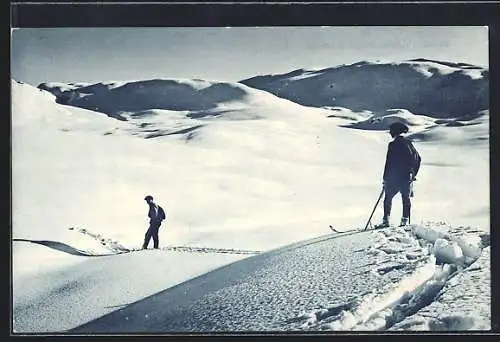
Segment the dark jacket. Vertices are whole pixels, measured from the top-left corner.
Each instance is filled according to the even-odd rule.
[[[421,157],[414,147],[410,140],[401,136],[397,136],[394,140],[389,143],[388,148],[385,165],[383,179],[385,182],[396,183],[406,182],[411,180],[410,173],[414,178],[417,174],[420,167]]]
[[[165,214],[163,210],[160,206],[153,203],[151,203],[149,204],[149,208],[148,217],[150,218],[150,222],[156,222],[161,223],[162,220],[165,219]],[[163,217],[162,215],[163,213]]]

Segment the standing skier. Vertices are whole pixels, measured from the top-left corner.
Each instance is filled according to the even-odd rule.
[[[144,199],[147,203],[149,207],[148,217],[150,218],[150,224],[148,229],[146,233],[142,249],[147,249],[147,247],[151,238],[153,239],[155,249],[159,249],[159,240],[158,233],[160,226],[162,222],[166,216],[163,208],[153,202],[153,198],[151,195],[147,195]]]
[[[409,131],[408,127],[402,123],[397,122],[389,125],[389,132],[394,139],[389,144],[386,159],[383,177],[383,184],[385,192],[384,205],[384,216],[381,224],[376,227],[380,228],[389,226],[389,222],[393,197],[399,192],[401,193],[403,210],[400,226],[407,225],[410,217],[411,202],[409,198],[413,196],[412,187],[412,182],[416,180],[416,176],[420,167],[421,157],[414,147],[410,140],[400,135]]]

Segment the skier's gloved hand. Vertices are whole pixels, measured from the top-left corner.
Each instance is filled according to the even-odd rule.
[[[412,173],[410,173],[410,182],[416,181],[416,176]]]

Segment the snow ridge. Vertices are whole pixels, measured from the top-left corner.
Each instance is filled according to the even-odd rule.
[[[84,228],[80,228],[70,227],[69,230],[74,230],[81,234],[91,237],[98,241],[106,248],[110,250],[111,254],[101,254],[106,255],[121,254],[143,250],[140,248],[129,248],[122,245],[119,241],[109,238],[104,237],[103,235],[94,233]],[[192,246],[166,246],[159,249],[165,251],[185,252],[194,253],[213,253],[236,254],[260,254],[260,251],[239,249],[219,248]],[[88,253],[89,257],[91,255],[96,256],[96,254]]]
[[[231,103],[237,101],[243,101],[248,97],[261,91],[236,83],[213,82],[201,80],[173,79],[151,79],[126,82],[103,82],[81,87],[65,85],[57,83],[41,83],[38,88],[50,92],[55,96],[58,103],[70,105],[101,112],[121,120],[128,120],[121,114],[147,110],[158,109],[174,111],[190,111],[198,113],[213,110],[223,103]]]

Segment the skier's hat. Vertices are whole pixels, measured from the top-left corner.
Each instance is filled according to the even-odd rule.
[[[153,197],[150,195],[148,195],[143,199],[147,201],[149,200],[153,200]]]
[[[389,127],[389,132],[397,134],[406,133],[409,131],[409,127],[404,124],[400,122],[393,122]]]

